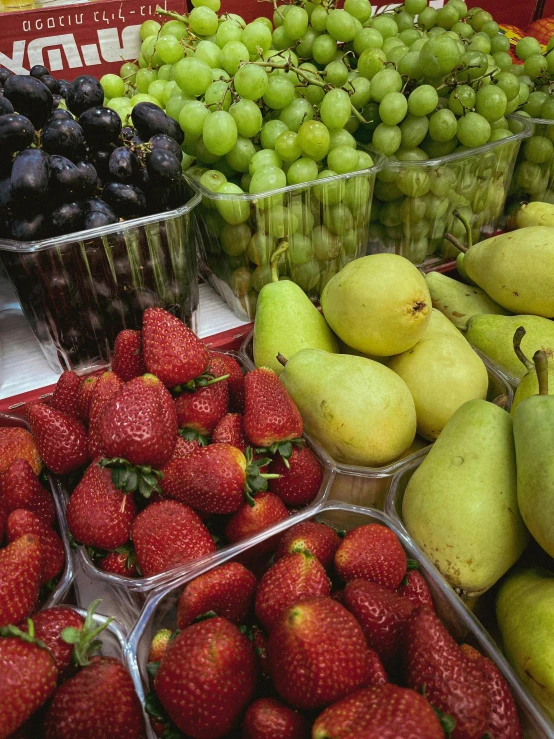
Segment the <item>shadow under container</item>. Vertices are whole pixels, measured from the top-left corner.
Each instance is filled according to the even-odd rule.
[[[271,282],[270,257],[283,241],[288,241],[288,249],[278,262],[280,277],[290,279],[302,288],[310,298],[317,300],[328,281],[349,262],[366,254],[369,241],[369,227],[375,178],[385,159],[372,153],[375,165],[368,169],[285,187],[265,194],[215,194],[195,181],[188,181],[202,195],[202,201],[195,213],[199,232],[199,267],[201,276],[218,292],[237,316],[243,320],[252,320],[255,314],[258,293],[265,284]]]
[[[537,710],[534,702],[522,687],[512,670],[483,628],[427,559],[423,553],[394,521],[383,513],[338,502],[330,502],[323,505],[318,512],[304,518],[329,524],[340,530],[348,531],[359,526],[375,523],[387,526],[397,535],[406,552],[408,558],[416,560],[432,594],[438,615],[458,642],[468,643],[495,662],[509,685],[517,705],[523,728],[523,739],[545,739],[552,736]],[[142,701],[150,691],[146,667],[150,642],[157,631],[162,628],[176,629],[177,605],[184,586],[195,577],[223,563],[245,555],[265,537],[258,536],[238,551],[231,552],[192,574],[184,575],[167,587],[158,589],[151,594],[129,639],[130,659],[134,662],[132,673],[140,678],[136,688]],[[294,522],[290,520],[274,527],[265,534],[266,538],[290,529]],[[148,726],[149,739],[154,739],[155,735]]]
[[[181,199],[185,204],[173,210],[94,229],[39,241],[19,242],[0,238],[0,256],[27,318],[50,366],[55,373],[70,369],[81,374],[109,367],[115,337],[122,329],[140,329],[145,308],[160,306],[168,309],[195,330],[198,294],[195,234],[191,214],[201,198],[184,185]]]
[[[508,137],[478,147],[460,151],[438,158],[421,161],[397,161],[394,156],[387,159],[385,166],[377,173],[371,217],[369,253],[389,252],[403,256],[413,263],[427,267],[439,264],[456,257],[459,252],[443,237],[449,232],[467,245],[467,236],[463,223],[454,215],[457,211],[471,226],[473,243],[494,235],[501,224],[505,203],[521,141],[531,135],[531,125],[522,123],[521,130]]]
[[[532,202],[537,201],[544,202],[554,205],[554,120],[534,118],[512,114],[509,118],[509,123],[511,130],[516,132],[524,128],[530,128],[530,134],[522,144],[517,157],[506,206],[506,214],[508,222],[512,213],[519,208],[522,202]]]

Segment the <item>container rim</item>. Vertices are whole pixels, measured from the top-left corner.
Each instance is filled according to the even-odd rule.
[[[517,118],[517,122],[527,122],[531,125],[554,125],[554,119],[548,119],[536,118],[529,116],[521,115],[521,112],[515,112],[505,117],[513,118]]]

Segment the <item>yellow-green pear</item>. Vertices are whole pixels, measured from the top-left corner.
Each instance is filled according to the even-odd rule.
[[[515,214],[515,221],[518,229],[531,226],[543,226],[554,227],[554,205],[545,202],[535,201],[534,202],[522,203],[517,210]]]
[[[425,438],[434,441],[438,437],[448,420],[457,409],[468,400],[486,398],[488,387],[488,374],[483,362],[464,337],[440,311],[433,309],[427,331],[417,344],[409,350],[390,359],[388,366],[406,382],[414,399],[416,409],[418,433]]]
[[[416,430],[416,416],[414,402],[408,388],[402,379],[385,365],[363,357],[333,354],[311,349],[303,349],[287,361],[280,378],[301,413],[305,431],[317,440],[336,461],[356,465],[375,467],[384,465],[398,458],[413,442]]]
[[[414,346],[424,333],[430,317],[431,299],[424,277],[413,264],[403,257],[389,253],[379,253],[356,259],[347,265],[326,284],[321,297],[321,303],[326,320],[332,329],[346,344],[364,354],[380,356],[388,356],[400,353]]]
[[[456,268],[458,273],[464,282],[470,285],[475,286],[475,284],[468,276],[465,270],[463,262],[465,254],[461,251],[456,258]]]
[[[387,364],[390,358],[388,357],[365,354],[349,346],[342,341],[339,340],[339,352],[342,354],[350,354],[356,356],[360,356],[379,362],[383,364]]]
[[[521,341],[526,332],[524,327],[518,327],[514,335],[513,341],[515,353],[527,371],[517,387],[514,396],[510,412],[513,416],[518,405],[527,398],[539,393],[539,386],[538,379],[534,364],[524,355],[521,349]],[[554,364],[549,361],[547,370],[548,374],[548,394],[554,395]]]
[[[468,597],[479,595],[490,589],[520,556],[528,540],[528,534],[517,507],[515,458],[511,415],[501,408],[484,400],[470,400],[459,408],[448,421],[441,434],[409,481],[403,498],[402,513],[405,527],[451,585]]]
[[[546,226],[531,226],[489,238],[470,247],[463,259],[463,266],[468,276],[496,302],[513,313],[538,315],[549,318],[554,317],[554,229]]]
[[[545,708],[551,719],[554,719],[554,573],[540,568],[513,570],[501,584],[496,597],[496,616],[502,639],[504,653],[523,683]]]

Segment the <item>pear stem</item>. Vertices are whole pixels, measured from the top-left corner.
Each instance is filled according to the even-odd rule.
[[[289,245],[287,241],[283,241],[276,250],[273,254],[270,260],[271,272],[272,278],[272,282],[279,282],[278,266],[277,264],[280,256],[288,250]]]
[[[281,353],[278,353],[276,357],[279,362],[285,367],[288,361]]]
[[[447,240],[457,249],[461,252],[465,254],[468,250],[468,248],[462,245],[460,241],[450,233],[448,233],[443,236]]]
[[[544,396],[548,395],[548,361],[545,351],[540,350],[535,353],[533,358],[537,375],[539,387],[539,395]]]
[[[493,404],[501,408],[505,409],[509,399],[507,394],[503,394],[498,396],[493,400]]]
[[[471,248],[472,244],[472,238],[471,227],[466,217],[461,214],[458,210],[454,210],[453,215],[458,218],[464,227],[466,232],[468,246],[467,249]]]
[[[513,347],[516,354],[518,358],[523,364],[527,370],[533,370],[535,366],[524,354],[521,348],[521,342],[526,333],[525,327],[519,326],[516,331],[513,338]]]

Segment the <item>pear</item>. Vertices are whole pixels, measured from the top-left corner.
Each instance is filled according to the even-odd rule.
[[[496,615],[506,657],[523,683],[545,708],[550,717],[554,719],[554,573],[540,568],[514,570],[503,580],[496,597]]]
[[[463,329],[468,319],[477,314],[495,314],[506,315],[510,313],[497,304],[480,288],[467,285],[437,272],[429,272],[425,277],[431,295],[433,307],[440,310],[457,328]]]
[[[400,353],[414,346],[424,333],[430,317],[431,307],[431,298],[424,278],[414,265],[403,257],[389,253],[379,253],[359,258],[349,263],[326,284],[321,297],[321,303],[325,317],[332,329],[346,344],[364,354],[386,356]]]
[[[549,318],[554,316],[554,229],[546,226],[531,226],[489,238],[474,245],[464,255],[463,266],[468,276],[496,302],[513,313],[538,315]]]
[[[520,556],[528,540],[528,534],[517,507],[515,456],[512,431],[512,418],[506,411],[492,403],[479,399],[469,401],[460,407],[448,421],[441,434],[409,481],[405,491],[402,507],[403,521],[408,531],[452,586],[469,598],[480,595],[492,587]]]
[[[304,349],[295,354],[286,364],[280,378],[301,413],[305,431],[317,440],[337,462],[371,467],[382,466],[398,458],[413,442],[416,430],[416,412],[410,391],[402,379],[385,365],[363,357],[332,354],[312,349]]]
[[[472,286],[476,286],[474,282],[469,278],[465,270],[463,262],[465,254],[461,251],[456,258],[456,269],[459,275],[465,283]]]
[[[554,227],[554,205],[545,202],[535,201],[536,202],[524,203],[521,204],[515,214],[516,228],[522,228],[532,226],[543,226]]]
[[[450,417],[462,404],[469,400],[486,398],[488,387],[488,373],[482,360],[456,328],[440,311],[433,309],[427,330],[423,337],[413,348],[391,359],[387,365],[406,382],[414,399],[417,417],[417,431],[423,438],[433,441],[438,437]]]
[[[365,354],[349,346],[343,342],[339,340],[339,350],[341,354],[349,354],[357,356],[361,356],[386,365],[391,357],[378,356]]]
[[[513,342],[515,352],[522,364],[526,368],[527,372],[521,380],[516,389],[510,412],[513,416],[517,407],[522,401],[531,396],[539,393],[539,386],[538,379],[534,364],[524,355],[521,349],[521,341],[526,332],[524,327],[518,327],[514,335]],[[548,365],[548,394],[554,395],[554,365],[550,362]]]
[[[289,358],[301,349],[312,348],[335,353],[339,351],[338,342],[322,315],[301,288],[290,280],[279,280],[277,265],[278,258],[289,248],[285,241],[274,253],[271,259],[272,282],[263,286],[259,294],[254,326],[253,346],[254,362],[257,367],[264,366],[270,368],[280,375],[284,367],[276,358],[279,353]]]
[[[522,343],[522,349],[526,355],[531,356],[540,348],[545,351],[550,360],[554,355],[554,322],[539,316],[529,315],[508,316],[490,315],[474,315],[467,323],[466,339],[494,363],[506,372],[519,379],[523,378],[526,373],[526,369],[514,352],[513,343],[514,332],[520,325],[524,328],[526,333]]]

